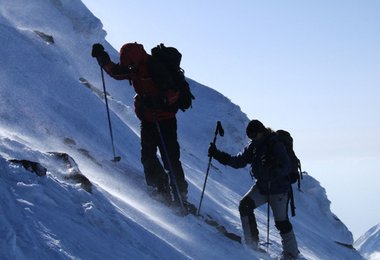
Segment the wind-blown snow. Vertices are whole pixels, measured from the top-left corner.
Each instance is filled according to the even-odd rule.
[[[355,242],[355,248],[357,248],[360,253],[368,259],[374,260],[376,259],[380,259],[380,224],[379,224],[377,225],[376,225],[370,229],[362,236]]]
[[[0,86],[0,179],[1,208],[0,221],[0,259],[232,259],[254,259],[262,256],[227,238],[195,216],[180,217],[164,206],[148,197],[140,160],[139,123],[133,112],[133,90],[126,81],[118,82],[106,77],[106,82],[117,154],[123,159],[118,163],[110,162],[113,158],[100,77],[100,70],[96,62],[90,55],[92,43],[101,42],[115,61],[119,55],[105,40],[101,22],[78,0],[38,0],[34,1],[0,0],[1,81]],[[178,114],[179,136],[181,156],[189,186],[189,201],[198,205],[208,162],[207,147],[213,137],[216,121],[221,120],[225,131],[225,137],[218,137],[217,146],[231,153],[236,153],[246,145],[245,126],[249,120],[239,108],[218,92],[189,79],[196,100],[191,110]],[[360,259],[360,254],[344,245],[353,245],[352,234],[332,212],[325,191],[312,176],[305,175],[301,191],[295,191],[297,215],[292,221],[302,255],[308,259]],[[242,235],[238,211],[239,200],[253,183],[247,169],[236,170],[214,163],[211,169],[201,212],[210,216],[222,224],[231,232]],[[74,180],[66,178],[74,171],[57,158],[53,153],[67,153],[75,163],[75,167],[93,183],[92,192],[87,192]],[[36,161],[48,170],[46,176],[37,176],[10,159]],[[271,219],[270,234],[271,242],[270,253],[272,257],[281,253],[280,238]],[[265,240],[267,211],[263,208],[256,213],[262,240]]]

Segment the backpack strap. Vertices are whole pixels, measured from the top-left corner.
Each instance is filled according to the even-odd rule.
[[[270,133],[269,136],[265,137],[268,138],[264,141],[266,146],[266,151],[264,151],[268,154],[266,155],[272,156],[273,154],[274,147],[277,142],[279,142],[280,141],[276,138],[274,138],[275,134],[276,133]]]
[[[295,206],[294,198],[293,189],[291,185],[290,184],[290,189],[289,193],[290,199],[291,213],[293,218],[296,215],[295,212],[296,207]]]
[[[281,142],[278,138],[276,134],[277,133],[271,133],[267,138],[267,140],[265,140],[266,144],[266,150],[265,152],[267,157],[271,162],[276,164],[276,166],[278,162],[274,160],[274,148],[276,144]]]

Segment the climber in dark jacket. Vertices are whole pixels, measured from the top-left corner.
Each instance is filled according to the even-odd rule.
[[[252,120],[248,125],[246,129],[247,135],[252,141],[246,146],[242,152],[234,156],[217,149],[215,144],[211,143],[209,149],[209,155],[214,158],[222,164],[230,166],[234,168],[242,168],[251,163],[251,171],[256,180],[256,184],[250,189],[240,202],[239,209],[241,219],[245,242],[248,247],[259,250],[259,234],[255,217],[253,210],[258,207],[268,202],[272,209],[275,221],[276,227],[280,232],[282,238],[283,252],[284,259],[295,259],[298,255],[298,247],[291,223],[290,224],[287,212],[288,210],[289,194],[291,186],[289,175],[291,164],[285,146],[279,141],[277,136],[271,129],[267,128],[258,120]]]

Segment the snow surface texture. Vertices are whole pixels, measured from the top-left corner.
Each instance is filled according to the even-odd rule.
[[[371,260],[380,259],[380,224],[378,224],[370,229],[362,236],[355,242],[355,246],[364,257]]]
[[[0,259],[260,259],[262,255],[230,240],[195,216],[180,217],[164,206],[148,197],[140,160],[139,123],[133,112],[133,90],[126,81],[118,82],[106,77],[106,82],[117,154],[123,159],[117,163],[111,163],[112,153],[99,68],[96,62],[90,55],[92,43],[101,42],[115,61],[119,55],[106,41],[101,22],[78,0],[37,0],[33,1],[11,0],[0,0],[0,56],[2,60],[0,74],[0,116],[1,120],[0,131]],[[217,92],[190,79],[190,84],[196,99],[192,110],[178,114],[179,135],[182,161],[189,185],[189,201],[198,205],[208,160],[207,153],[208,144],[212,140],[217,119],[223,123],[225,137],[218,137],[217,146],[231,153],[236,153],[246,145],[245,126],[249,120],[239,107]],[[308,259],[361,259],[360,254],[349,246],[353,244],[352,234],[330,210],[330,204],[325,191],[314,178],[306,174],[302,184],[302,191],[295,190],[297,215],[292,221],[302,255]],[[242,235],[238,211],[239,200],[253,183],[247,169],[236,170],[212,163],[201,213],[210,216],[226,227],[229,232]],[[270,230],[270,254],[263,257],[272,258],[281,253],[281,240],[271,217]],[[45,176],[40,176],[9,160],[25,160],[37,163],[47,170]],[[266,207],[256,210],[261,240],[266,238]],[[72,177],[73,172],[83,174],[93,185],[87,190]],[[68,154],[65,160],[58,159],[57,154]]]

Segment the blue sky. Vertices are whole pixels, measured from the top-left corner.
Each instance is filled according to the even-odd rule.
[[[108,35],[106,39],[118,50],[126,42],[141,42],[148,50],[161,42],[178,48],[183,54],[182,65],[188,77],[217,90],[239,105],[249,118],[258,118],[265,124],[275,129],[283,128],[291,131],[295,140],[295,148],[306,170],[318,179],[325,188],[332,203],[332,209],[348,226],[356,239],[372,226],[380,222],[380,200],[376,192],[380,182],[378,162],[380,158],[380,142],[378,136],[380,129],[379,104],[380,96],[380,0],[359,1],[346,0],[328,1],[219,1],[171,1],[167,0],[155,1],[142,0],[136,1],[115,0],[111,3],[105,0],[83,0],[89,9],[101,20]]]

